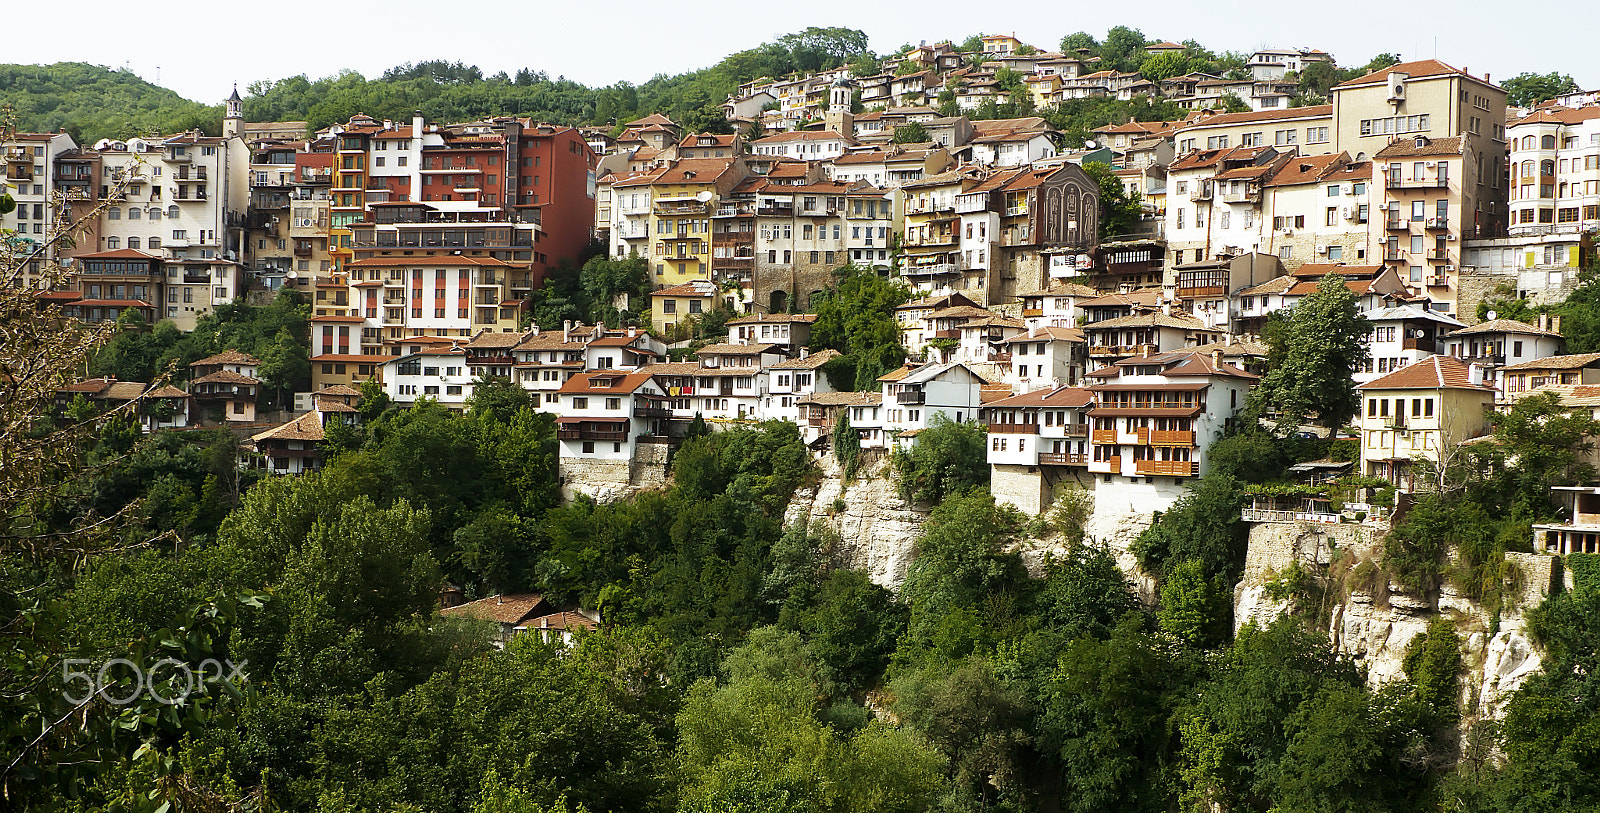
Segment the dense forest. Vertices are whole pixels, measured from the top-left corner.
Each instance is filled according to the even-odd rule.
[[[359,111],[380,119],[407,120],[419,109],[432,121],[461,122],[496,115],[516,115],[559,124],[613,126],[653,113],[664,113],[691,131],[730,132],[720,106],[741,83],[765,77],[782,78],[848,65],[858,75],[878,71],[883,60],[911,49],[909,44],[881,57],[869,49],[866,34],[854,29],[812,27],[727,56],[711,67],[676,75],[657,75],[642,83],[623,82],[595,88],[534,68],[490,74],[459,61],[429,60],[399,65],[370,80],[351,70],[319,79],[301,75],[250,84],[244,110],[250,121],[307,121],[311,130],[342,122]],[[223,111],[220,103],[196,104],[125,71],[79,63],[47,65],[0,65],[0,100],[10,106],[18,127],[29,132],[65,129],[81,142],[197,128],[217,135]],[[1190,39],[1184,51],[1147,55],[1143,49],[1151,41],[1138,29],[1117,25],[1100,40],[1082,31],[1062,37],[1060,49],[1097,56],[1103,65],[1160,79],[1195,71],[1234,78],[1246,77],[1248,53],[1212,51]],[[1186,112],[1160,100],[1080,99],[1041,113],[1076,146],[1094,127],[1130,120],[1172,120]],[[1320,103],[1336,83],[1400,60],[1391,53],[1344,69],[1318,63],[1305,70],[1297,103]],[[1515,103],[1530,103],[1576,87],[1570,76],[1526,73],[1504,82]],[[1008,95],[969,114],[975,118],[1002,118],[1035,113],[1018,75],[1004,71],[998,78]],[[953,115],[954,96],[949,90],[928,102]],[[964,51],[982,51],[979,33],[956,45]]]

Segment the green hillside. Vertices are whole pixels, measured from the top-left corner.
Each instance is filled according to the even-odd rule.
[[[107,137],[125,137],[156,132],[171,133],[196,127],[214,135],[220,128],[221,107],[204,105],[185,99],[173,91],[150,84],[129,71],[82,63],[58,63],[50,65],[0,65],[0,103],[9,107],[18,129],[33,132],[53,131],[64,128],[83,144]]]

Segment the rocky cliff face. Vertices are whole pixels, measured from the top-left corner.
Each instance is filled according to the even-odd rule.
[[[840,468],[830,454],[818,461],[823,474],[817,485],[801,486],[792,499],[784,517],[784,525],[821,523],[838,533],[841,540],[839,555],[844,565],[867,573],[874,582],[895,591],[904,583],[927,512],[901,499],[897,491],[886,459],[871,460],[848,486],[844,485]]]
[[[1524,587],[1495,618],[1483,607],[1445,586],[1433,598],[1392,591],[1381,596],[1358,590],[1342,596],[1336,588],[1328,591],[1327,632],[1335,646],[1367,668],[1369,684],[1375,686],[1405,677],[1402,663],[1407,646],[1438,616],[1450,617],[1462,642],[1464,668],[1462,704],[1466,717],[1501,718],[1510,695],[1542,667],[1540,658],[1524,630],[1524,613],[1547,596],[1558,573],[1551,557],[1529,554],[1509,554],[1523,573]],[[1381,530],[1357,525],[1320,525],[1312,523],[1259,523],[1252,528],[1245,576],[1235,591],[1235,625],[1266,622],[1286,611],[1288,606],[1269,597],[1265,585],[1295,563],[1314,568],[1327,564],[1340,550],[1371,557],[1381,544]]]

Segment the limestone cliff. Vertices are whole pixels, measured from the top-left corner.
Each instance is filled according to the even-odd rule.
[[[1522,571],[1524,587],[1520,594],[1509,599],[1497,618],[1476,603],[1444,586],[1436,596],[1419,596],[1403,592],[1352,590],[1346,596],[1337,584],[1328,587],[1316,616],[1326,619],[1328,635],[1336,647],[1365,667],[1372,686],[1403,678],[1402,662],[1407,645],[1440,615],[1451,619],[1463,644],[1463,709],[1468,717],[1499,718],[1511,693],[1541,667],[1541,661],[1524,628],[1524,614],[1547,596],[1558,573],[1551,557],[1529,554],[1508,554]],[[1331,525],[1305,522],[1270,522],[1253,525],[1244,578],[1235,590],[1236,626],[1252,621],[1264,623],[1289,609],[1269,595],[1266,585],[1296,563],[1317,572],[1342,553],[1358,558],[1372,558],[1383,541],[1381,527],[1350,524]]]
[[[855,479],[847,487],[843,482],[841,469],[830,454],[817,460],[823,475],[813,484],[803,485],[792,498],[784,519],[784,525],[822,523],[839,534],[841,545],[838,554],[842,564],[866,573],[877,584],[896,591],[904,583],[927,512],[901,499],[895,486],[886,457],[870,456]]]

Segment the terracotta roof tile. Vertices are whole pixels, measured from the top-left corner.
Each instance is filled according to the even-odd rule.
[[[472,618],[514,625],[521,623],[535,614],[550,609],[542,594],[512,594],[510,595],[497,595],[440,610],[441,616]]]
[[[1471,383],[1471,374],[1469,368],[1459,360],[1448,356],[1433,355],[1359,386],[1361,390],[1408,389],[1460,389],[1489,391],[1489,388]]]

